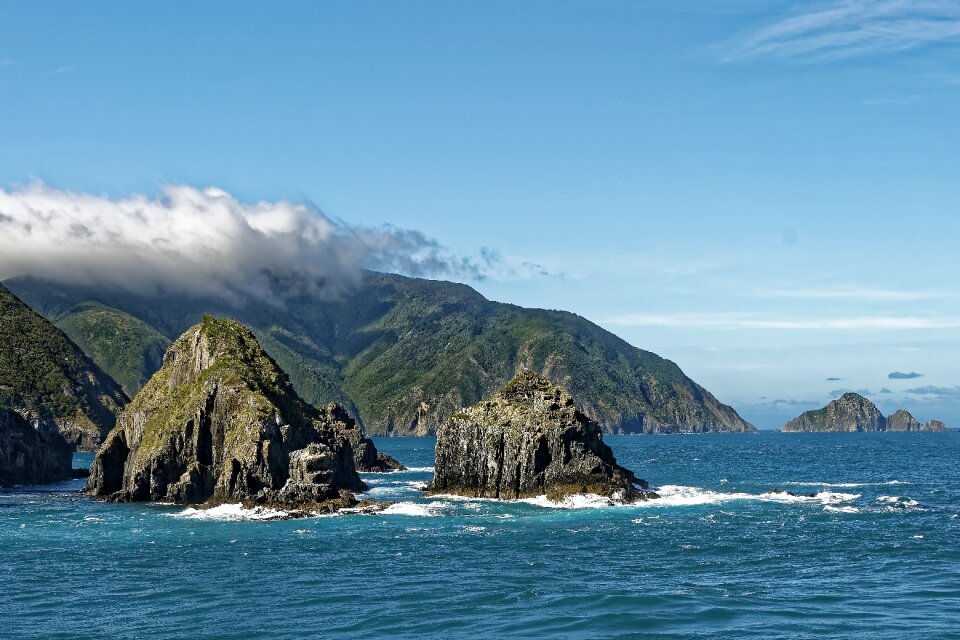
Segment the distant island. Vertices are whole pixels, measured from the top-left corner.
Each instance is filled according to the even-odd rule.
[[[781,430],[785,432],[881,432],[946,431],[944,423],[936,420],[925,423],[921,423],[905,410],[899,410],[886,418],[872,401],[857,393],[849,392],[820,409],[808,411],[785,424]]]

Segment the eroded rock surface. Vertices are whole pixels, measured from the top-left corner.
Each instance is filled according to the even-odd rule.
[[[119,501],[166,501],[185,504],[237,501],[280,506],[327,505],[352,506],[354,492],[366,489],[357,472],[356,454],[379,460],[378,451],[341,406],[334,404],[319,408],[307,404],[294,391],[287,377],[262,349],[249,329],[233,321],[205,317],[202,323],[188,330],[167,350],[162,367],[121,414],[117,428],[110,433],[92,464],[88,487],[92,494]]]
[[[428,489],[431,493],[448,493],[468,496],[511,499],[544,495],[556,500],[570,494],[587,493],[608,496],[615,500],[630,501],[643,498],[646,482],[636,478],[632,472],[618,465],[611,450],[603,441],[600,427],[577,410],[573,398],[544,377],[528,370],[523,370],[495,395],[455,414],[437,429],[436,457],[434,478]]]
[[[71,448],[53,425],[33,425],[16,412],[6,409],[0,409],[0,486],[8,487],[13,485],[32,484],[41,484],[65,480],[72,477],[72,455]]]

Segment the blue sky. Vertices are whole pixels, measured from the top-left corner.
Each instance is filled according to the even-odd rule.
[[[760,427],[770,428],[846,389],[866,390],[887,412],[897,406],[960,427],[958,260],[960,181],[960,1],[834,0],[819,2],[558,0],[553,2],[143,3],[6,2],[0,5],[0,187],[12,191],[39,180],[53,189],[123,198],[180,184],[223,189],[241,201],[310,200],[333,218],[364,226],[392,225],[421,231],[461,257],[497,254],[484,279],[465,279],[491,299],[578,312],[639,346],[666,356]],[[897,371],[923,377],[889,379]]]

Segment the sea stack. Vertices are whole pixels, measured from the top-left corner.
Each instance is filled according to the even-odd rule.
[[[553,501],[572,494],[595,494],[626,502],[645,498],[646,482],[636,478],[632,472],[618,465],[611,450],[603,441],[600,427],[577,409],[573,398],[546,378],[529,370],[522,370],[509,383],[493,396],[455,414],[438,428],[434,478],[428,489],[431,493],[506,499],[513,499],[545,495]]]
[[[355,448],[364,447],[366,460],[378,461],[379,453],[341,406],[333,404],[319,409],[302,401],[274,360],[265,353],[250,330],[237,322],[205,316],[201,323],[187,330],[166,352],[162,366],[126,408],[94,460],[88,485],[91,494],[116,501],[165,501],[188,505],[232,501],[277,506],[331,510],[354,503],[352,492],[365,490],[354,461]]]

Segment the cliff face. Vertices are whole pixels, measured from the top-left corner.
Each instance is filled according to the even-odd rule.
[[[887,431],[920,431],[923,425],[908,412],[904,410],[899,410],[891,414],[887,419]]]
[[[92,494],[119,501],[153,500],[195,504],[230,500],[290,506],[348,504],[353,498],[344,492],[364,490],[354,461],[355,447],[372,447],[374,461],[378,458],[375,448],[339,405],[313,408],[297,396],[285,374],[261,348],[251,332],[239,323],[205,317],[202,323],[190,329],[167,350],[162,366],[121,415],[116,429],[110,433],[93,462],[88,487]]]
[[[72,455],[70,447],[55,427],[42,425],[37,429],[14,411],[0,408],[0,486],[10,486],[20,484],[40,484],[65,480],[71,477]]]
[[[22,302],[4,287],[0,285],[0,408],[11,409],[33,423],[53,424],[69,444],[80,450],[95,450],[106,433],[115,425],[116,415],[129,399],[118,385],[98,368],[65,334]]]
[[[813,431],[836,432],[879,431],[907,432],[912,431],[945,431],[944,423],[935,420],[922,424],[905,410],[898,410],[888,417],[884,417],[877,407],[865,397],[855,393],[847,393],[840,398],[831,402],[824,408],[807,412],[785,424],[782,430],[786,432],[809,432]]]
[[[632,472],[618,465],[610,449],[603,441],[600,427],[576,409],[573,398],[544,377],[524,369],[493,397],[456,413],[437,430],[435,473],[428,491],[469,496],[510,499],[546,495],[552,499],[578,493],[591,493],[628,501],[642,498],[644,494],[633,486],[635,482],[646,488],[646,483],[636,478]]]

